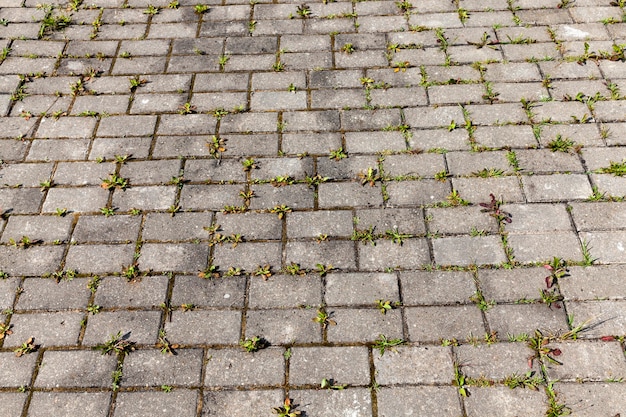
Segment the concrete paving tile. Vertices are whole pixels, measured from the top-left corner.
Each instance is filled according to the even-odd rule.
[[[34,417],[43,417],[51,414],[56,415],[74,415],[86,413],[95,417],[106,417],[107,415],[111,400],[111,394],[106,392],[34,392],[28,408],[28,415]]]
[[[63,254],[64,247],[58,246],[34,246],[27,249],[15,248],[7,246],[0,246],[0,263],[3,271],[11,276],[40,276],[57,270],[60,264]]]
[[[328,417],[335,416],[339,413],[346,415],[357,415],[367,417],[372,416],[371,405],[371,393],[369,389],[365,388],[353,388],[344,390],[291,390],[289,394],[293,397],[294,403],[301,404],[300,409],[312,415]]]
[[[164,276],[145,276],[129,281],[124,277],[111,276],[102,278],[98,286],[93,303],[104,308],[123,307],[134,307],[153,308],[158,306],[165,301],[167,293],[168,283],[168,278]]]
[[[355,347],[298,347],[292,348],[292,355],[290,359],[290,366],[289,381],[291,385],[319,385],[323,379],[332,379],[336,384],[365,385],[369,384],[370,378],[368,355],[367,349],[361,346]]]
[[[405,347],[401,346],[394,351],[387,350],[382,357],[378,352],[374,352],[374,365],[377,372],[376,381],[382,386],[397,384],[432,384],[436,383],[449,384],[454,377],[451,352],[450,348],[437,346],[409,346]]]
[[[295,241],[289,242],[285,245],[286,255],[286,265],[293,263],[299,264],[301,268],[311,269],[315,269],[318,263],[326,266],[331,265],[335,268],[340,269],[354,269],[356,266],[356,259],[353,242],[331,240],[320,242],[299,242]]]
[[[443,386],[416,386],[414,387],[382,387],[377,395],[378,411],[380,417],[389,417],[401,415],[410,415],[423,416],[436,415],[448,417],[454,417],[462,414],[456,388]]]
[[[327,327],[328,337],[329,342],[354,343],[358,341],[363,341],[374,342],[382,333],[391,339],[402,338],[402,329],[401,316],[399,310],[392,310],[383,315],[374,305],[370,308],[352,309],[336,309],[330,310],[332,319],[338,324]]]
[[[72,241],[80,243],[95,242],[128,243],[134,242],[138,238],[141,222],[141,218],[137,216],[117,215],[109,217],[101,216],[90,216],[84,215],[79,217],[72,235]]]
[[[167,333],[168,339],[171,343],[186,344],[234,344],[238,343],[240,337],[241,313],[237,311],[205,311],[196,310],[187,312],[173,311],[171,321],[167,320],[165,324],[165,330]]]
[[[167,355],[155,349],[149,350],[138,350],[127,357],[124,362],[124,371],[121,385],[125,387],[138,386],[143,386],[147,387],[152,386],[170,385],[179,386],[195,386],[200,384],[202,362],[203,360],[203,352],[199,349],[175,349],[176,355]]]
[[[575,383],[567,383],[557,384],[556,386],[561,399],[572,411],[573,415],[583,417],[589,417],[601,415],[608,416],[618,414],[623,410],[626,405],[624,402],[624,393],[626,393],[626,388],[623,384],[607,383],[596,383],[591,382],[583,384]]]
[[[541,267],[530,267],[532,268],[514,269],[481,269],[478,273],[478,278],[481,289],[486,299],[498,302],[516,302],[522,300],[535,300],[540,299],[540,290],[545,288],[545,278],[550,275],[546,269]],[[559,284],[569,281],[569,277],[563,280],[559,280]]]
[[[478,206],[467,206],[443,208],[430,208],[426,210],[426,218],[429,229],[432,233],[449,234],[469,234],[473,232],[494,233],[498,232],[498,227],[496,219],[488,214],[482,213],[482,207]]]
[[[37,355],[35,354],[26,355],[18,358],[13,352],[2,352],[0,355],[0,362],[6,371],[2,377],[1,382],[3,387],[17,387],[30,385],[30,383],[37,359]]]
[[[198,391],[194,390],[180,389],[176,388],[169,392],[126,392],[120,393],[116,399],[116,403],[114,416],[125,416],[127,417],[141,415],[175,415],[189,417],[195,416],[197,407],[196,403],[199,395]]]
[[[378,299],[393,301],[400,301],[398,282],[396,274],[380,273],[334,273],[327,275],[324,295],[324,299],[327,305],[332,306],[357,306],[362,305],[375,306]]]
[[[555,364],[547,364],[547,373],[550,378],[568,382],[581,380],[586,381],[605,381],[610,378],[615,379],[623,378],[626,373],[626,363],[623,356],[623,351],[618,343],[614,342],[582,342],[578,343],[566,342],[550,344],[551,348],[557,348],[561,350],[561,354],[557,358],[561,365]]]
[[[282,390],[275,389],[273,390],[224,391],[209,391],[204,393],[202,416],[205,417],[227,417],[232,415],[242,409],[254,410],[258,410],[259,416],[272,416],[271,412],[272,408],[281,406],[284,402],[284,395]]]
[[[149,344],[156,343],[161,313],[160,311],[108,311],[89,316],[85,333],[83,344],[93,346],[104,343],[119,332],[124,335],[128,335],[128,339],[139,344]]]
[[[377,240],[376,245],[366,244],[358,244],[359,268],[363,270],[376,271],[381,271],[387,268],[418,269],[422,265],[430,263],[430,253],[426,239],[418,238],[404,239],[401,244],[392,242],[391,240]]]
[[[109,193],[100,187],[55,188],[49,189],[42,209],[42,212],[55,213],[57,208],[67,208],[69,212],[99,212],[101,208],[106,206]]]
[[[480,337],[486,333],[481,312],[475,305],[466,305],[464,306],[453,306],[411,307],[405,309],[405,317],[409,333],[409,339],[413,342],[432,342],[436,343],[444,339],[451,339],[464,340],[472,336]]]
[[[172,306],[178,306],[184,304],[192,304],[197,307],[227,307],[242,308],[244,304],[244,297],[246,286],[246,279],[243,277],[229,277],[225,279],[203,279],[196,276],[176,276],[171,299]]]
[[[593,258],[598,260],[601,263],[622,263],[626,262],[626,258],[624,254],[624,240],[626,237],[626,233],[622,231],[617,231],[615,232],[591,232],[581,233],[581,237],[583,241],[589,243],[591,247],[589,249]]]
[[[280,308],[319,305],[322,303],[322,288],[321,279],[317,277],[305,276],[274,275],[265,280],[259,277],[255,277],[250,280],[248,294],[248,308]]]
[[[12,239],[18,242],[24,235],[33,241],[49,242],[60,241],[67,241],[69,236],[70,227],[73,219],[69,216],[61,217],[25,216],[11,216],[3,232],[1,242],[7,243]]]
[[[626,331],[626,320],[624,320],[624,312],[626,308],[626,303],[623,301],[589,301],[587,302],[568,302],[567,305],[569,314],[572,314],[576,318],[575,323],[577,325],[586,323],[587,328],[580,337],[590,338],[624,334]]]
[[[65,266],[67,270],[71,269],[76,270],[80,273],[88,273],[99,274],[108,272],[113,273],[121,272],[123,268],[133,263],[134,257],[134,244],[119,244],[109,245],[97,244],[95,245],[72,245],[67,254]]]
[[[35,381],[35,387],[47,388],[64,387],[72,388],[75,387],[94,387],[105,388],[110,386],[111,382],[111,372],[115,370],[116,364],[116,360],[115,356],[107,355],[103,355],[99,352],[78,350],[76,351],[47,351],[44,355],[41,368]]]
[[[333,237],[349,237],[353,232],[353,219],[352,212],[347,210],[343,210],[325,211],[301,212],[296,212],[287,214],[287,238],[316,238],[320,235],[324,234]]]
[[[509,213],[512,221],[506,224],[504,229],[512,234],[526,232],[545,232],[568,231],[572,230],[571,222],[567,213],[567,206],[563,204],[534,204],[530,205],[522,204],[507,204],[500,207],[505,211]]]
[[[540,369],[538,362],[534,361],[533,366],[529,368],[529,363],[528,358],[532,356],[534,352],[524,343],[515,342],[517,343],[497,343],[490,345],[483,344],[474,346],[470,345],[463,345],[455,349],[456,355],[462,371],[464,375],[473,378],[479,378],[483,377],[493,381],[501,381],[511,376],[518,375],[516,376],[524,375],[530,372],[539,377]]]
[[[280,270],[281,262],[282,244],[279,242],[244,242],[239,244],[234,248],[228,243],[217,245],[214,249],[213,256],[214,254],[213,264],[218,266],[225,271],[231,267],[236,268],[240,268],[249,273],[253,273],[260,266],[270,265],[274,271]]]
[[[248,311],[246,321],[245,338],[262,337],[273,345],[299,343],[318,343],[322,341],[320,325],[312,320],[316,317],[316,310],[312,309],[288,309],[284,310],[266,310]]]
[[[486,318],[491,330],[496,332],[502,337],[515,336],[523,334],[532,335],[536,329],[552,333],[568,330],[567,326],[566,315],[562,308],[557,308],[554,304],[551,309],[544,304],[509,305],[499,304],[486,311]]]
[[[177,271],[194,273],[205,269],[208,258],[208,246],[202,244],[188,243],[175,244],[147,243],[142,246],[139,262],[140,266],[143,270],[166,271]]]
[[[8,392],[4,392],[0,394],[0,401],[2,401],[3,407],[5,412],[9,415],[19,415],[22,411],[27,395],[28,394],[22,393]]]
[[[203,212],[193,213],[181,212],[172,217],[170,213],[148,213],[143,224],[142,239],[148,241],[178,241],[192,239],[206,239],[210,236],[204,228],[211,225],[213,217],[211,212]]]
[[[484,236],[472,237],[462,236],[460,237],[445,237],[432,240],[434,257],[436,263],[443,265],[472,265],[498,264],[506,261],[501,239],[499,236]]]
[[[512,250],[516,261],[524,263],[535,262],[540,262],[550,260],[555,256],[564,259],[577,261],[582,259],[582,254],[579,241],[576,235],[571,232],[554,232],[551,234],[541,234],[509,235],[508,242]]]
[[[595,202],[591,203],[572,203],[572,215],[578,231],[588,231],[620,228],[624,221],[625,212],[622,204],[605,202]]]
[[[502,416],[515,417],[522,413],[526,416],[544,416],[546,411],[546,396],[540,390],[536,391],[521,389],[510,389],[506,387],[493,387],[485,388],[478,387],[469,389],[470,395],[465,401],[467,413],[478,414],[485,416]]]
[[[284,352],[282,348],[268,347],[255,352],[246,352],[242,348],[230,349],[208,350],[204,385],[208,387],[234,387],[277,386],[284,384],[285,363]]]
[[[561,292],[566,300],[580,300],[623,299],[626,297],[619,288],[623,279],[624,271],[620,265],[599,265],[591,267],[573,267],[569,268],[569,276],[559,281],[559,285]]]
[[[17,310],[55,310],[78,309],[85,308],[88,303],[90,293],[87,288],[88,278],[75,278],[70,281],[62,280],[57,283],[53,278],[26,278],[21,285],[22,291],[18,302],[16,306]]]

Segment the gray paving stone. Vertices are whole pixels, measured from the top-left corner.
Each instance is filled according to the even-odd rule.
[[[0,196],[4,202],[3,207],[7,207],[3,210],[9,210],[9,213],[18,214],[26,214],[37,213],[44,193],[35,188],[28,188],[6,189],[2,189],[0,189]]]
[[[227,206],[237,206],[242,204],[242,199],[238,196],[241,189],[241,185],[185,185],[182,190],[180,196],[181,206],[185,209],[214,210],[220,210]]]
[[[479,309],[473,305],[468,305],[464,306],[453,306],[413,307],[405,309],[405,313],[410,341],[415,342],[433,342],[437,343],[443,339],[452,339],[463,340],[473,336],[479,337],[486,333],[481,313]]]
[[[544,394],[540,391],[517,389],[512,390],[506,387],[493,387],[485,388],[478,387],[469,389],[470,395],[465,402],[467,411],[474,414],[489,415],[497,411],[498,415],[514,417],[521,414],[528,416],[545,416],[546,399]]]
[[[370,380],[368,358],[368,353],[365,347],[297,347],[292,349],[292,355],[290,359],[290,368],[289,381],[291,385],[319,385],[324,378],[331,379],[336,383],[354,385],[367,385]]]
[[[217,245],[214,250],[214,265],[218,265],[225,271],[231,267],[240,268],[249,273],[253,272],[260,266],[270,265],[274,271],[280,269],[281,261],[281,254],[282,246],[280,242],[244,242],[239,244],[234,248],[228,243]]]
[[[550,309],[544,304],[512,305],[505,305],[501,304],[495,306],[486,312],[487,321],[492,331],[495,331],[502,337],[514,336],[522,334],[532,335],[536,329],[548,332],[555,333],[561,331],[567,331],[567,324],[565,314],[562,308],[557,308],[554,306]]]
[[[202,270],[206,267],[208,256],[208,246],[201,244],[189,243],[173,244],[147,243],[142,246],[139,262],[142,270],[191,272],[192,273]]]
[[[72,236],[72,240],[79,243],[94,242],[129,243],[136,241],[138,237],[141,222],[141,218],[136,216],[118,215],[109,217],[101,216],[91,216],[83,215],[78,218],[78,222],[75,227]]]
[[[208,238],[208,233],[203,229],[211,224],[213,216],[211,212],[189,213],[178,213],[173,217],[167,213],[147,213],[141,237],[145,240],[178,241],[188,239],[204,239]]]
[[[507,223],[504,228],[510,233],[527,232],[545,232],[568,231],[572,230],[571,222],[567,213],[567,207],[562,204],[536,204],[528,205],[520,204],[508,205],[502,205],[502,209],[511,215],[511,223]]]
[[[550,378],[565,381],[583,380],[584,381],[604,381],[610,378],[621,379],[626,372],[626,364],[623,358],[623,352],[618,343],[612,342],[582,342],[578,343],[564,342],[551,345],[551,347],[560,349],[562,353],[558,358],[562,365],[547,365],[547,371]]]
[[[107,342],[111,337],[121,331],[123,335],[128,334],[128,339],[139,344],[151,344],[156,343],[161,313],[160,311],[121,311],[101,312],[97,314],[89,316],[85,333],[83,344],[89,346],[93,346]]]
[[[469,265],[498,264],[506,261],[501,239],[499,236],[483,236],[471,237],[462,236],[458,237],[437,238],[432,241],[435,262],[442,265]]]
[[[284,350],[280,348],[269,347],[255,352],[245,352],[242,348],[230,349],[208,350],[204,385],[208,387],[237,387],[270,386],[278,386],[284,384],[285,363]]]
[[[54,183],[58,185],[72,185],[76,186],[87,185],[100,185],[103,178],[107,178],[109,173],[114,169],[106,164],[101,164],[90,162],[72,162],[70,163],[58,163],[57,166],[54,177]]]
[[[146,276],[133,280],[129,282],[125,277],[110,276],[102,279],[99,285],[93,303],[105,308],[120,307],[133,307],[154,308],[165,302],[168,284],[168,278],[164,276]]]
[[[96,160],[100,158],[114,159],[115,155],[119,155],[128,154],[138,158],[144,158],[148,156],[151,142],[151,138],[147,137],[133,137],[131,138],[96,138],[93,142],[89,157],[90,160]]]
[[[276,390],[259,390],[237,391],[209,391],[204,393],[202,416],[227,417],[232,415],[242,409],[255,410],[259,410],[261,416],[267,415],[271,417],[271,411],[273,407],[278,407],[284,404],[284,395],[282,390],[274,389]]]
[[[401,151],[406,150],[406,141],[400,132],[387,131],[389,132],[349,132],[345,134],[346,150],[353,153],[373,153],[389,151]]]
[[[139,350],[128,356],[124,362],[124,371],[122,381],[122,385],[126,387],[137,386],[159,386],[163,385],[186,386],[195,386],[200,384],[202,362],[203,360],[203,352],[199,349],[179,349],[175,350],[176,354],[172,355],[163,354],[159,350],[154,349],[150,350]]]
[[[477,173],[484,169],[494,169],[502,171],[502,173],[510,173],[510,167],[506,157],[506,153],[502,151],[491,151],[489,152],[474,153],[458,152],[451,152],[446,154],[446,159],[449,173],[453,175],[469,175]]]
[[[99,187],[61,188],[54,187],[49,190],[42,208],[42,212],[55,213],[57,208],[67,208],[69,212],[99,212],[100,208],[106,206],[108,198],[108,192]]]
[[[526,173],[531,173],[564,172],[568,173],[573,172],[583,172],[583,167],[579,157],[575,154],[560,152],[555,152],[545,149],[537,149],[535,150],[522,150],[516,151],[516,155],[519,162],[519,166],[522,171]]]
[[[218,232],[226,236],[234,234],[240,234],[247,240],[267,239],[276,240],[280,239],[282,235],[282,221],[275,215],[271,213],[259,213],[250,211],[239,214],[231,214],[217,213],[215,217],[215,221],[220,227]]]
[[[550,260],[555,256],[564,259],[577,261],[581,259],[582,255],[580,244],[575,234],[571,232],[554,232],[549,234],[526,234],[522,235],[514,234],[510,235],[508,239],[508,243],[513,250],[513,254],[516,261],[524,263],[545,261]]]
[[[572,411],[574,416],[587,417],[600,415],[604,415],[608,416],[618,414],[624,409],[624,396],[625,388],[623,384],[605,383],[586,383],[582,384],[576,383],[565,383],[556,385],[562,399]]]
[[[323,302],[321,297],[322,291],[321,281],[318,277],[303,276],[275,275],[265,280],[258,278],[254,278],[250,280],[248,295],[248,306],[251,308],[273,308],[296,307],[315,305],[319,305]]]
[[[30,247],[26,250],[5,246],[0,246],[0,265],[3,265],[2,270],[11,276],[36,276],[57,270],[60,264],[63,254],[64,248],[60,246],[38,246]]]
[[[237,311],[205,311],[196,310],[187,312],[173,311],[171,321],[167,320],[165,324],[165,330],[171,343],[186,344],[237,344],[240,338],[241,312]]]
[[[416,181],[404,181],[389,183],[387,186],[387,191],[389,195],[389,203],[395,206],[418,206],[438,203],[444,201],[451,191],[450,183],[427,179]]]
[[[619,289],[620,287],[618,283],[623,279],[623,273],[621,265],[602,265],[604,266],[582,267],[573,267],[569,268],[569,276],[559,282],[559,286],[562,293],[566,300],[587,300],[610,299],[624,299],[625,297]]]
[[[13,352],[2,352],[0,355],[0,362],[6,371],[0,381],[1,381],[3,387],[17,387],[30,385],[30,383],[37,359],[37,355],[33,354],[27,355],[17,358]],[[13,399],[17,402],[18,399]]]
[[[436,415],[448,417],[453,417],[461,415],[460,404],[457,397],[457,389],[453,387],[437,386],[417,386],[413,387],[382,387],[377,395],[379,416],[384,417],[389,417],[403,415],[414,415],[421,416]]]
[[[581,233],[581,237],[583,241],[589,243],[591,247],[589,249],[595,260],[596,259],[602,263],[624,263],[626,259],[624,256],[624,241],[626,234],[622,231],[617,231],[615,232],[597,232]]]
[[[85,413],[95,417],[106,417],[111,399],[111,394],[106,392],[43,392],[34,392],[28,408],[28,415],[34,417],[40,417],[52,414],[60,416],[67,416]]]
[[[457,190],[462,198],[473,203],[487,202],[489,198],[489,194],[493,193],[497,198],[507,202],[522,202],[524,199],[520,188],[519,181],[516,177],[510,176],[509,177],[493,178],[452,178],[453,189]],[[526,178],[537,178],[535,177],[523,177]],[[526,184],[524,186],[526,191]]]
[[[243,307],[246,282],[245,278],[241,277],[230,277],[227,279],[202,279],[196,276],[180,276],[176,278],[171,300],[172,305],[176,306],[184,304],[192,304],[197,307]]]
[[[361,305],[374,306],[379,299],[393,301],[400,301],[398,283],[396,274],[378,273],[334,273],[327,276],[324,297],[325,302],[331,306],[357,306]]]
[[[32,241],[53,242],[57,240],[64,241],[68,239],[69,235],[69,231],[72,221],[71,217],[67,216],[63,217],[22,216],[11,216],[3,232],[1,242],[6,243],[11,239],[18,241],[24,236],[28,236]]]
[[[116,400],[115,416],[159,415],[172,415],[187,416],[191,417],[196,415],[198,392],[194,390],[180,389],[175,389],[170,392],[124,392],[119,394]]]
[[[317,264],[322,264],[326,266],[331,265],[335,268],[340,269],[354,269],[356,265],[353,242],[339,241],[330,240],[332,241],[314,242],[299,242],[295,241],[289,242],[285,245],[286,255],[286,264],[295,263],[299,264],[302,268],[311,269],[316,268]]]
[[[467,303],[471,295],[473,295],[476,289],[473,283],[471,274],[465,272],[449,271],[436,271],[432,272],[418,271],[400,272],[403,300],[403,304],[408,306],[415,305],[454,304]]]
[[[49,351],[45,352],[41,368],[35,381],[35,387],[49,388],[62,387],[109,387],[111,383],[111,373],[115,368],[116,364],[116,360],[115,356],[107,355],[101,355],[100,352],[76,350],[78,351]]]
[[[251,171],[250,175],[252,179],[272,179],[278,176],[289,176],[295,179],[303,179],[307,174],[313,172],[313,160],[310,158],[286,158],[268,158],[255,160],[257,168]]]
[[[375,270],[380,271],[391,266],[391,268],[398,267],[404,269],[415,269],[420,267],[421,265],[431,263],[430,253],[426,239],[418,238],[405,239],[401,244],[395,243],[390,240],[377,240],[376,245],[366,244],[358,244],[359,264],[359,268],[363,270]]]
[[[537,267],[532,268],[514,269],[489,269],[479,270],[478,275],[480,286],[485,298],[499,302],[516,302],[520,300],[533,300],[540,299],[540,290],[545,288],[545,278],[550,274],[545,268]],[[558,283],[569,282],[569,277]]]
[[[2,401],[4,410],[9,415],[20,415],[21,412],[26,399],[27,394],[23,393],[8,392],[4,392],[0,394],[0,401]]]
[[[372,155],[355,155],[341,160],[337,160],[330,158],[318,158],[317,163],[317,173],[323,177],[327,177],[331,180],[349,180],[358,178],[358,174],[364,171],[369,167],[373,168],[377,166],[377,158]],[[324,151],[329,152],[330,148]]]
[[[588,302],[570,302],[567,304],[569,314],[573,314],[576,319],[576,325],[585,324],[589,328],[584,330],[583,337],[589,337],[589,338],[623,334],[626,330],[626,324],[623,313],[626,307],[626,303],[622,301],[590,301]]]
[[[198,181],[218,181],[241,182],[245,181],[247,172],[243,171],[241,161],[233,159],[224,160],[214,159],[199,159],[197,160],[188,160],[185,165],[185,179],[195,182]],[[226,142],[229,140],[222,139]]]
[[[374,351],[374,365],[377,372],[376,382],[383,386],[401,383],[406,384],[431,384],[435,383],[448,384],[454,378],[450,348],[435,346],[401,346],[396,348],[396,352],[387,350],[383,356]]]
[[[38,139],[33,141],[26,160],[33,161],[73,160],[85,160],[88,151],[89,143],[89,139]]]
[[[322,342],[320,325],[312,320],[316,315],[315,309],[290,309],[286,310],[268,310],[248,311],[246,321],[245,338],[262,337],[271,344],[316,343]]]
[[[486,233],[496,233],[499,229],[495,218],[482,212],[481,206],[460,206],[462,207],[438,208],[431,208],[427,209],[426,214],[429,230],[433,232],[447,234],[457,234],[459,233],[468,234],[474,231],[482,231]]]
[[[367,417],[372,415],[371,408],[371,394],[369,389],[363,388],[350,388],[352,389],[340,390],[293,390],[289,392],[293,397],[294,402],[302,405],[298,408],[313,415],[329,417],[336,416],[338,412],[347,415],[357,415]]]
[[[470,345],[463,345],[455,349],[458,360],[462,367],[461,369],[464,375],[474,378],[479,378],[483,377],[493,381],[501,381],[511,376],[519,376],[524,375],[530,372],[539,377],[540,367],[536,360],[530,368],[528,358],[532,356],[534,352],[524,343],[496,343],[491,345],[483,344],[474,346]],[[505,335],[499,335],[501,339]]]
[[[0,180],[3,186],[6,187],[21,185],[23,187],[38,187],[42,181],[49,180],[51,176],[53,165],[52,163],[33,163],[31,164],[7,164],[3,165],[0,174]]]
[[[612,229],[624,224],[622,217],[625,213],[620,203],[597,202],[592,203],[572,203],[572,215],[578,231],[589,231],[607,229]]]
[[[21,285],[23,289],[16,307],[19,310],[54,310],[77,309],[86,308],[90,294],[87,288],[88,278],[75,278],[70,281],[63,280],[57,284],[54,279],[40,278],[26,278]]]
[[[9,278],[11,277],[0,280],[0,309],[3,310],[9,309],[13,307],[15,297],[15,293],[20,282],[20,278]]]
[[[389,311],[383,315],[375,306],[367,309],[338,309],[332,310],[331,318],[336,321],[337,325],[327,327],[329,342],[346,342],[367,341],[372,342],[378,338],[380,334],[383,334],[391,339],[402,338],[402,326],[400,314],[398,310]]]
[[[114,273],[121,272],[124,267],[133,264],[134,244],[119,244],[113,245],[97,244],[95,245],[75,245],[71,246],[67,254],[65,265],[65,269],[72,269],[76,270],[80,273],[91,273],[96,274],[109,272]]]

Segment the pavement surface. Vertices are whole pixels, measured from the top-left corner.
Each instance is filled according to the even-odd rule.
[[[0,0],[0,402],[3,416],[335,416],[358,417],[439,416],[564,416],[615,417],[626,415],[626,252],[626,22],[624,0],[457,0],[280,2],[276,1],[103,0],[39,3],[35,0]]]

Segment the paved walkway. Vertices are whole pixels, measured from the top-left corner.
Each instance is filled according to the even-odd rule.
[[[626,415],[626,268],[626,62],[626,3],[622,0],[458,0],[273,2],[269,1],[101,0],[38,5],[36,0],[0,0],[0,345],[0,402],[3,416],[279,416],[283,417],[514,416],[563,416],[613,417]]]

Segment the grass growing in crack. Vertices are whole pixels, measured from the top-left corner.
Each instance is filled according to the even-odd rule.
[[[359,241],[365,244],[370,243],[371,245],[375,245],[375,239],[378,237],[374,233],[374,228],[375,227],[371,226],[367,229],[361,229],[355,228],[351,237],[351,241]]]
[[[303,276],[306,274],[306,270],[302,268],[299,264],[293,262],[285,266],[283,272],[293,276],[298,275]]]
[[[320,263],[317,263],[315,268],[315,272],[316,272],[322,277],[326,276],[329,272],[333,270],[334,268],[332,264],[325,265]]]
[[[337,325],[336,321],[331,318],[332,314],[333,313],[329,313],[322,307],[317,310],[317,315],[312,320],[312,321],[320,324],[323,329],[325,329],[330,325]]]
[[[30,337],[27,341],[23,343],[14,350],[15,355],[16,357],[20,357],[27,354],[35,352],[38,348],[38,347],[34,342],[34,338]]]
[[[477,290],[469,299],[482,311],[486,311],[493,307],[495,305],[495,301],[491,300],[486,300],[482,292],[483,291]]]
[[[240,341],[239,344],[246,352],[250,353],[255,352],[266,347],[268,343],[262,337],[255,336],[254,337],[245,339]]]
[[[626,159],[621,162],[617,162],[611,161],[609,167],[602,168],[595,171],[597,173],[613,174],[620,177],[626,175]]]
[[[342,390],[346,388],[348,384],[337,384],[332,378],[330,379],[323,378],[320,385],[320,389],[335,390]]]
[[[531,389],[529,390],[538,391],[539,387],[544,383],[544,379],[541,377],[536,375],[536,371],[528,371],[523,375],[515,374],[508,376],[502,381],[504,385],[511,389],[520,388]]]
[[[597,258],[595,258],[591,255],[590,251],[591,247],[589,242],[585,240],[581,240],[581,249],[583,257],[583,260],[582,265],[585,266],[592,266],[597,260]]]
[[[342,147],[338,148],[340,149],[330,151],[329,158],[338,161],[344,159],[348,157],[347,153],[344,151]]]
[[[93,349],[100,351],[103,355],[108,354],[115,354],[119,356],[125,356],[135,350],[135,342],[128,340],[130,333],[122,335],[121,331],[114,335],[110,336],[109,340],[105,343],[96,345]]]
[[[167,338],[166,331],[162,329],[159,331],[158,340],[156,346],[162,354],[174,355],[177,353],[173,350],[179,348],[179,344],[171,344]]]
[[[297,417],[303,414],[301,411],[295,409],[297,405],[292,405],[290,398],[286,398],[282,406],[272,408],[272,412],[278,416],[276,417]]]
[[[402,345],[406,343],[404,340],[399,338],[395,339],[390,339],[381,333],[378,338],[377,338],[372,346],[373,348],[378,350],[382,357],[387,350],[397,352],[395,348]]]

